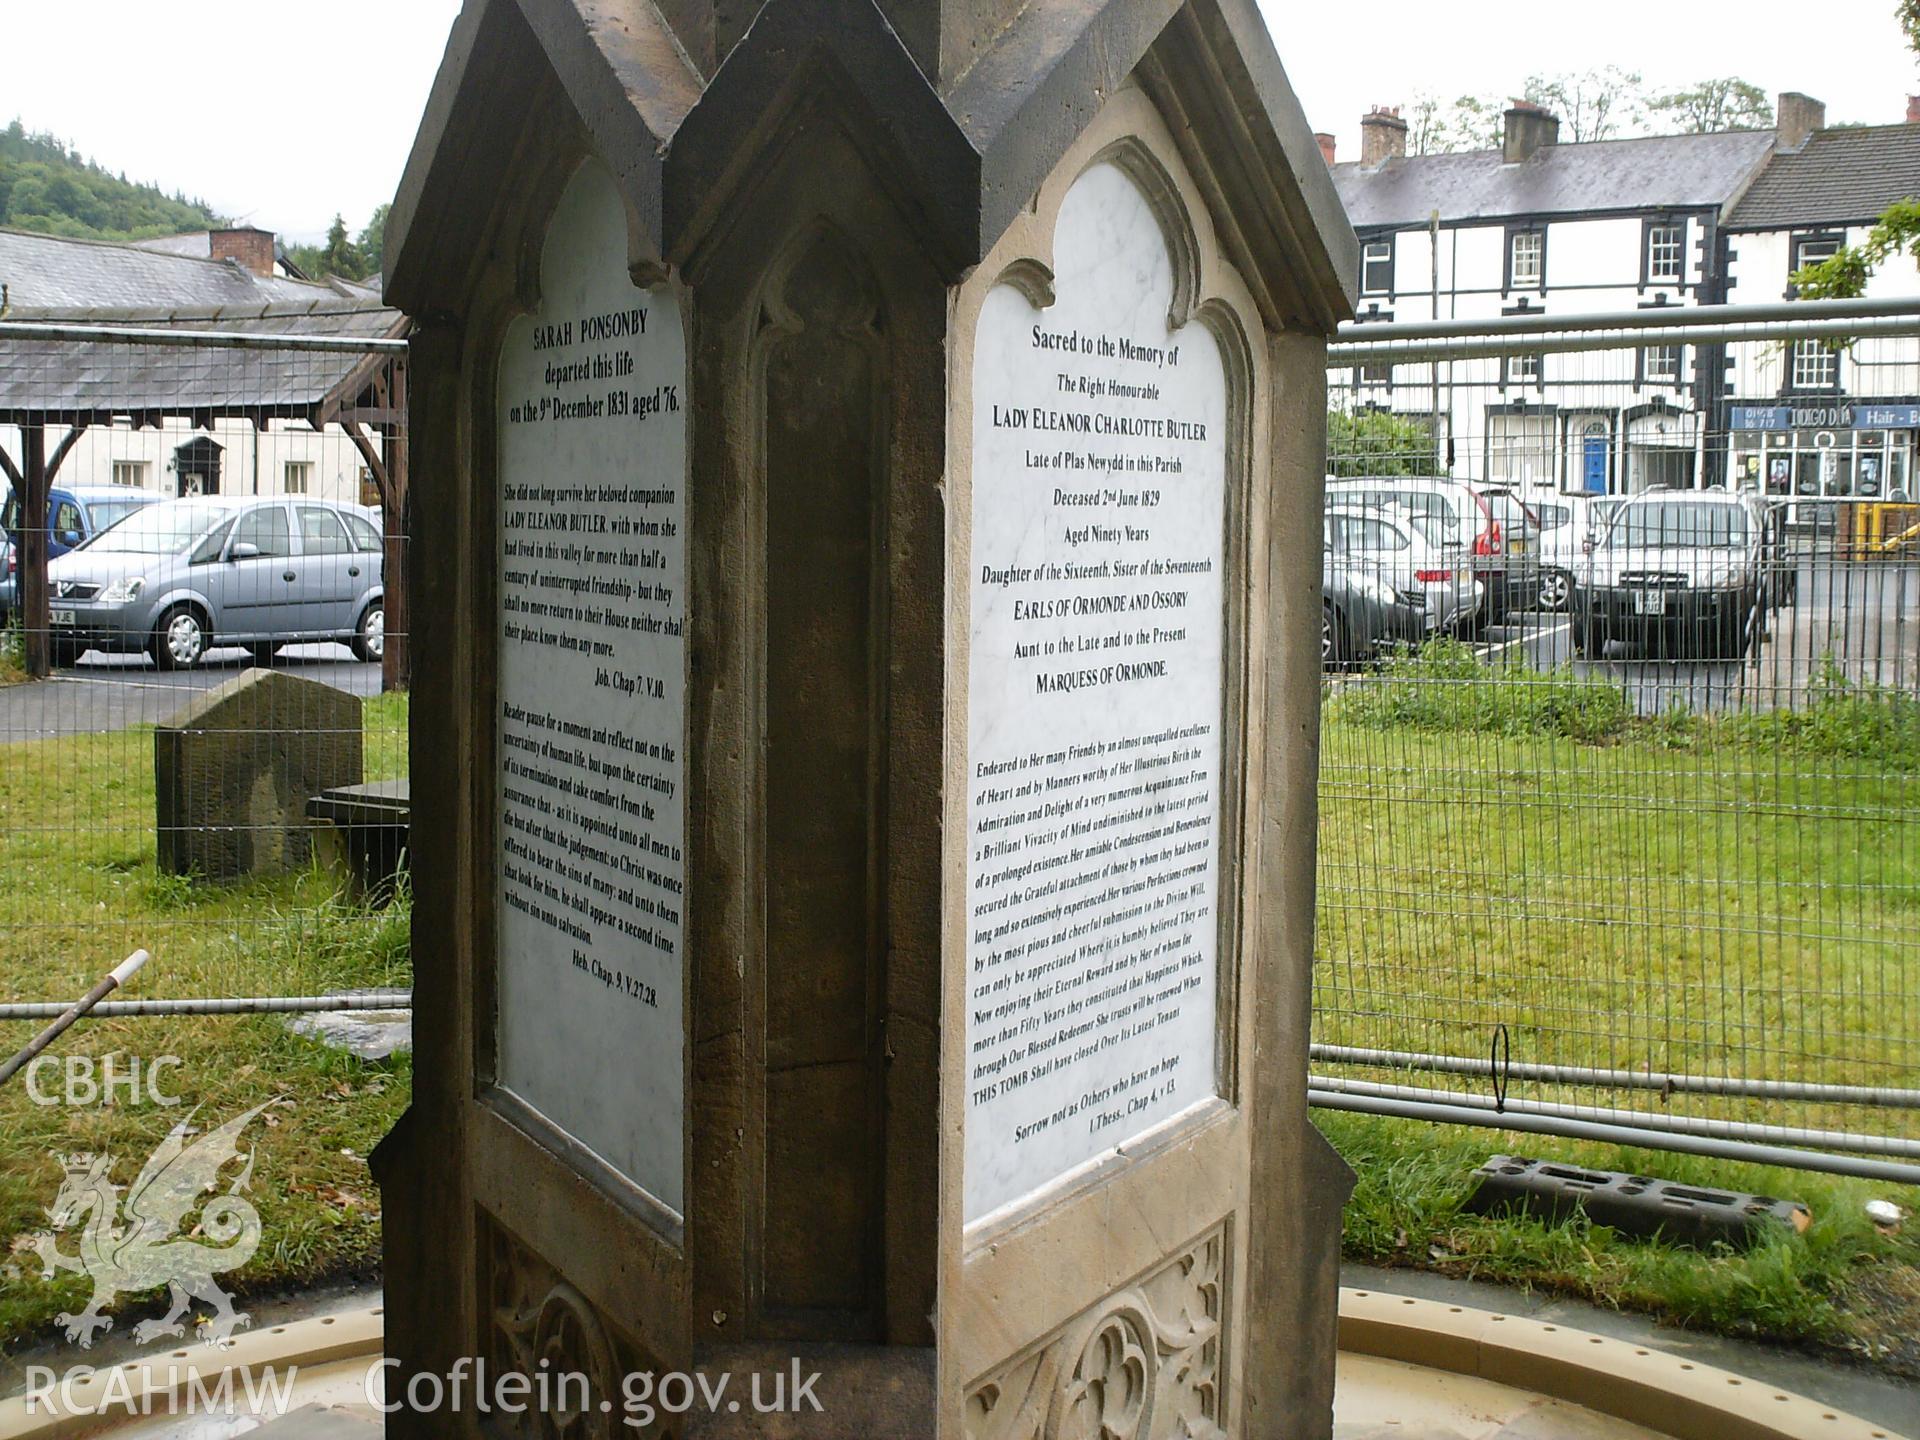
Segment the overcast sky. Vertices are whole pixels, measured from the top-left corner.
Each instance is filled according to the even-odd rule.
[[[396,187],[459,0],[333,0],[321,7],[244,6],[208,0],[93,0],[85,5],[14,2],[0,28],[9,60],[1,103],[33,130],[51,130],[112,170],[203,198],[218,211],[299,240],[318,240],[337,210],[356,231]],[[1261,0],[1288,71],[1314,126],[1337,134],[1343,159],[1358,154],[1358,118],[1372,104],[1407,104],[1421,89],[1442,97],[1517,93],[1528,74],[1616,64],[1642,73],[1653,87],[1677,87],[1711,75],[1739,75],[1768,90],[1797,89],[1826,100],[1830,120],[1882,123],[1903,119],[1908,90],[1920,91],[1920,73],[1892,18],[1893,0],[1824,0],[1813,6],[1781,0],[1676,0],[1588,5],[1545,0],[1522,6],[1485,0],[1370,0],[1364,4]]]

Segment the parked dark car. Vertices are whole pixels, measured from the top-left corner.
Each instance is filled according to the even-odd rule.
[[[131,513],[165,498],[158,493],[122,486],[62,486],[50,490],[48,509],[48,560],[58,558]],[[4,575],[0,577],[0,624],[11,616],[15,607],[18,585],[18,565],[21,511],[19,497],[10,491],[0,521],[5,533]]]
[[[49,566],[55,659],[68,663],[87,650],[149,653],[161,668],[190,668],[216,645],[246,646],[263,662],[282,644],[317,641],[348,642],[362,660],[378,659],[384,650],[382,538],[376,510],[295,496],[279,498],[207,496],[165,501],[135,513]]]

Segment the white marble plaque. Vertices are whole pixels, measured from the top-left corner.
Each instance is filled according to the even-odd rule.
[[[684,1209],[683,952],[685,809],[685,335],[672,291],[636,289],[628,275],[626,219],[610,176],[591,163],[570,182],[551,220],[543,252],[540,309],[510,326],[499,369],[498,726],[498,1082],[677,1215]]]
[[[1217,899],[1223,709],[1227,376],[1218,342],[1198,323],[1169,332],[1174,275],[1166,240],[1141,190],[1118,166],[1092,166],[1066,195],[1055,232],[1055,304],[1040,310],[1010,284],[989,293],[978,322],[973,375],[972,541],[968,777],[968,974],[964,1213],[972,1222],[1217,1094]]]

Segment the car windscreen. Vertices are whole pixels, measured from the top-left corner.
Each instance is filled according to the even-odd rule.
[[[163,502],[139,508],[109,529],[94,536],[80,548],[155,556],[177,554],[232,513],[223,507],[200,504]]]
[[[150,501],[107,500],[90,502],[86,507],[91,520],[93,530],[97,532],[109,528],[136,511],[146,508]]]
[[[1410,526],[1429,544],[1438,545],[1446,543],[1451,532],[1449,527],[1445,525],[1436,517],[1430,514],[1410,514],[1406,517]]]
[[[1459,514],[1446,496],[1427,491],[1364,488],[1335,485],[1327,487],[1329,503],[1377,509],[1390,505],[1431,526],[1431,530],[1423,531],[1433,543],[1455,544],[1461,541]]]
[[[1738,547],[1748,542],[1748,515],[1736,505],[1708,505],[1658,501],[1626,505],[1616,517],[1607,537],[1607,546],[1618,549],[1681,549]]]
[[[1507,532],[1524,531],[1539,528],[1526,506],[1511,496],[1496,491],[1482,496],[1497,523]]]

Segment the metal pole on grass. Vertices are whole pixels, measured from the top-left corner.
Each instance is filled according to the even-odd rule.
[[[0,1086],[4,1084],[46,1049],[62,1034],[103,999],[131,979],[152,957],[142,948],[130,955],[98,982],[79,1000],[60,1014],[26,1046],[0,1066]]]

